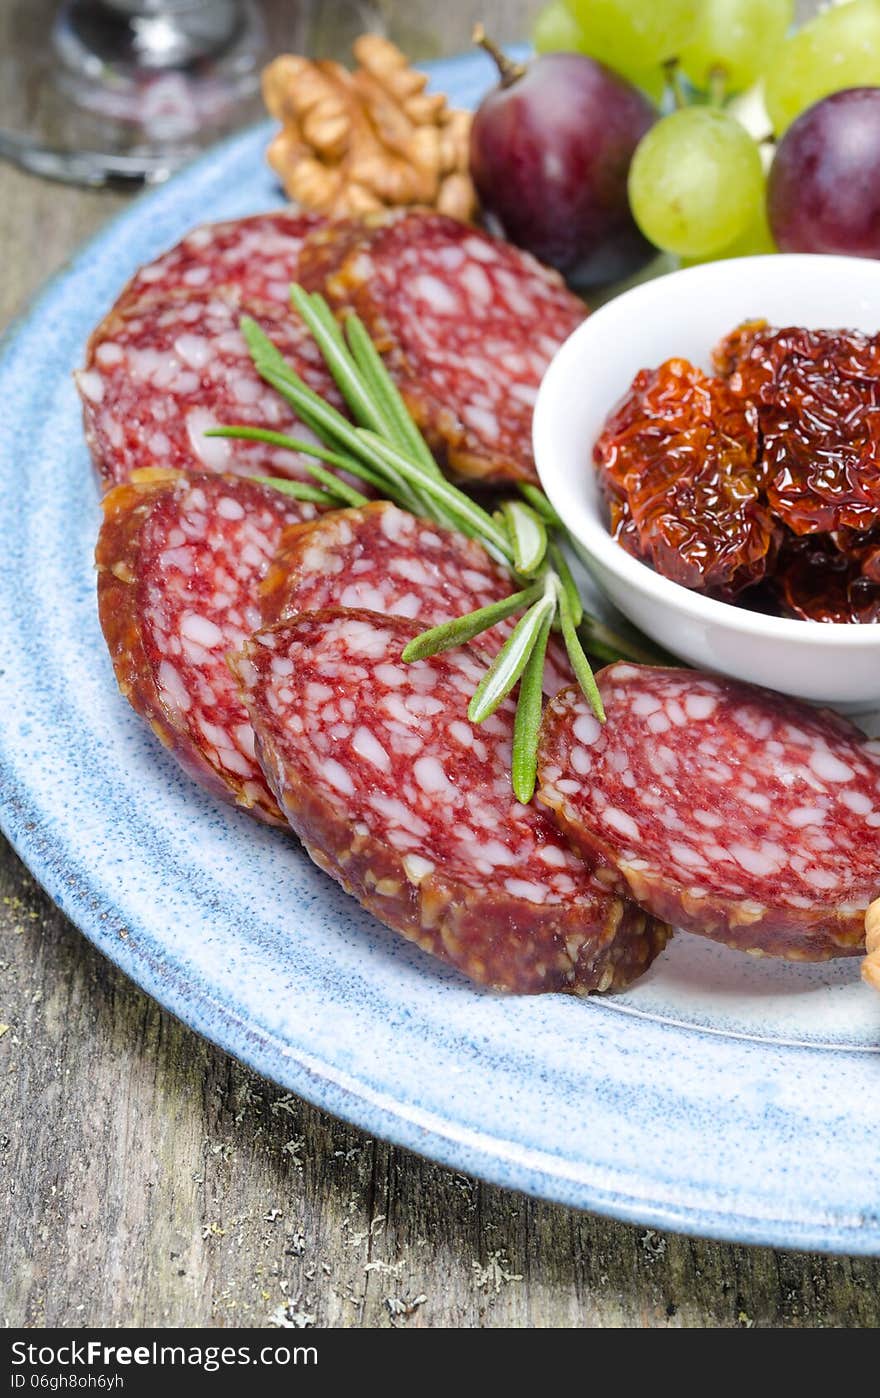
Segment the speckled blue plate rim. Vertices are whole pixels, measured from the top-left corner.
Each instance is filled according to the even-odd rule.
[[[68,870],[53,859],[51,838],[44,837],[38,812],[30,807],[27,792],[8,786],[8,770],[0,752],[0,828],[47,893],[70,921],[138,986],[189,1027],[255,1071],[315,1105],[377,1137],[412,1150],[443,1165],[542,1199],[584,1209],[624,1222],[718,1240],[796,1250],[872,1256],[880,1254],[880,1213],[843,1226],[814,1228],[749,1217],[738,1210],[729,1214],[603,1189],[576,1174],[551,1168],[567,1162],[525,1166],[495,1138],[482,1142],[473,1131],[465,1138],[427,1114],[402,1112],[376,1092],[327,1071],[327,1067],[235,1015],[228,1002],[208,997],[176,976],[166,963],[147,952],[148,930],[126,924],[126,937],[122,941],[111,917],[99,922],[88,885],[71,884]],[[810,1053],[808,1048],[788,1051]]]
[[[95,895],[85,868],[73,869],[58,859],[52,831],[26,785],[18,780],[7,745],[16,737],[0,717],[0,824],[15,849],[62,911],[114,963],[183,1022],[260,1073],[366,1131],[488,1181],[565,1204],[586,1208],[625,1221],[713,1238],[782,1247],[870,1255],[880,1252],[880,1214],[864,1212],[857,1220],[827,1217],[815,1224],[752,1215],[734,1200],[730,1209],[708,1208],[663,1197],[663,1189],[645,1177],[639,1190],[607,1189],[589,1178],[589,1165],[493,1137],[392,1098],[363,1081],[353,1080],[238,1013],[229,1001],[207,994],[202,983],[190,984],[155,946],[149,927],[125,918],[127,936],[120,937],[120,919],[107,914],[106,903]],[[220,155],[264,139],[262,128],[234,136],[205,154],[167,185],[144,194],[88,242],[46,286],[9,330],[0,349],[0,376],[15,357],[23,336],[38,327],[68,275],[91,260],[127,226],[138,224],[144,205],[172,199],[181,182],[211,168]],[[434,66],[437,83],[452,89],[462,104],[486,84],[485,64],[478,54]],[[669,1035],[681,1035],[682,1026],[670,1026]]]

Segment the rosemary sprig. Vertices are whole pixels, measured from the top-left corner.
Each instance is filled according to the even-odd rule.
[[[583,693],[590,703],[597,718],[604,723],[605,719],[604,706],[589,663],[579,641],[568,592],[558,577],[554,575],[554,583],[558,605],[558,611],[563,637],[571,664]]]
[[[441,477],[425,476],[420,466],[374,433],[359,428],[359,436],[366,447],[390,472],[395,473],[405,482],[417,486],[429,504],[436,502],[446,510],[456,526],[473,537],[479,538],[496,557],[512,563],[514,559],[514,550],[507,532],[475,501]]]
[[[548,546],[549,556],[568,599],[570,613],[575,628],[580,626],[584,616],[584,610],[578,590],[563,550],[555,540],[551,540]]]
[[[468,708],[468,718],[475,723],[480,723],[493,714],[517,683],[525,668],[537,640],[545,624],[551,625],[555,608],[555,582],[552,574],[547,574],[541,598],[526,611],[484,675],[473,695]]]
[[[532,799],[536,782],[538,741],[542,716],[543,696],[543,673],[552,617],[548,614],[544,620],[522,674],[514,724],[514,738],[512,750],[512,784],[515,797],[521,803],[528,804]]]
[[[470,701],[467,715],[475,724],[486,720],[519,683],[512,756],[512,784],[517,800],[528,803],[534,792],[545,658],[551,629],[558,628],[578,682],[600,722],[605,720],[602,702],[587,656],[640,658],[632,647],[585,611],[559,540],[566,536],[563,523],[538,486],[520,483],[520,499],[505,500],[494,515],[444,476],[361,320],[349,313],[340,326],[323,298],[293,285],[290,299],[317,344],[350,412],[353,422],[313,391],[286,361],[256,322],[245,316],[240,325],[258,374],[286,400],[319,442],[312,443],[266,429],[227,426],[209,434],[261,441],[308,456],[315,486],[265,476],[264,482],[294,497],[325,503],[365,504],[365,497],[335,473],[342,470],[408,510],[479,540],[494,558],[508,568],[518,587],[509,597],[424,632],[407,645],[402,658],[409,663],[466,643],[501,621],[521,613],[515,627],[485,673]]]
[[[336,507],[343,506],[358,508],[368,503],[368,498],[329,471],[315,463],[311,463],[307,468],[313,477],[329,496]],[[279,477],[262,477],[263,483],[272,483],[276,489],[280,488],[277,484]],[[290,490],[287,494],[294,494]]]
[[[547,551],[548,542],[547,531],[544,521],[539,513],[515,499],[503,502],[500,512],[508,530],[513,549],[513,560],[516,571],[525,576],[534,575],[542,564]]]
[[[382,403],[394,429],[394,435],[401,449],[413,455],[432,476],[443,477],[422,434],[415,423],[396,387],[390,379],[379,354],[359,317],[351,314],[346,321],[346,330],[352,354],[363,376]]]
[[[205,435],[209,437],[222,437],[245,440],[262,441],[331,464],[365,481],[378,489],[386,489],[387,483],[383,477],[360,461],[343,453],[330,450],[317,444],[268,429],[256,428],[245,425],[230,425],[206,430]]]
[[[351,355],[339,326],[322,297],[317,294],[310,295],[297,286],[291,288],[292,304],[306,323],[332,375],[358,424],[388,438],[394,438],[393,423],[380,399],[370,392],[363,374],[350,374]]]
[[[478,635],[537,601],[543,592],[543,583],[537,582],[530,587],[465,615],[440,624],[421,634],[408,644],[402,654],[402,659],[407,663],[426,658],[434,654],[466,644]]]
[[[257,483],[272,487],[279,492],[301,501],[313,503],[332,509],[339,508],[340,502],[338,496],[305,483],[284,478],[266,477],[253,477]]]
[[[550,527],[563,533],[566,531],[562,520],[544,493],[539,487],[527,482],[519,482],[518,488],[523,497],[530,506],[539,513],[544,520]]]

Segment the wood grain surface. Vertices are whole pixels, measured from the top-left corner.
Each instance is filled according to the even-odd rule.
[[[372,1139],[285,1094],[201,1040],[141,993],[91,947],[51,904],[8,847],[0,841],[0,1323],[6,1326],[636,1326],[876,1326],[880,1320],[880,1261],[799,1255],[709,1243],[617,1224],[481,1184]],[[463,49],[479,13],[504,41],[523,37],[537,5],[510,0],[345,4],[276,5],[272,17],[279,42],[343,57],[355,32],[379,23],[421,57]],[[80,241],[123,206],[123,197],[50,185],[0,166],[0,322],[5,323]],[[9,8],[0,15],[0,47],[8,38]]]

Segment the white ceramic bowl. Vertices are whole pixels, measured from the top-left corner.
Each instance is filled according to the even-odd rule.
[[[608,303],[586,320],[556,354],[541,385],[534,416],[534,449],[541,482],[598,584],[620,611],[654,640],[687,662],[809,699],[851,708],[875,706],[880,696],[880,625],[829,624],[769,616],[707,598],[668,580],[627,553],[609,536],[601,505],[591,450],[608,414],[639,370],[680,355],[709,370],[713,344],[745,319],[763,317],[773,324],[826,328],[852,328],[874,333],[880,329],[880,262],[831,256],[775,255],[717,262],[673,273],[640,285]]]

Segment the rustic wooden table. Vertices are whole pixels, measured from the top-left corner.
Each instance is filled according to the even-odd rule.
[[[261,1325],[318,1326],[874,1326],[880,1322],[880,1261],[809,1256],[714,1244],[617,1224],[481,1184],[363,1135],[263,1081],[183,1027],[100,957],[49,901],[6,844],[0,840],[0,1162],[5,1223],[0,1230],[0,1323],[6,1326]],[[0,166],[0,322],[4,323],[79,242],[123,206],[122,196],[50,185]],[[465,48],[475,15],[491,20],[502,41],[521,38],[537,5],[526,0],[454,0],[443,7],[441,40],[433,0],[381,5],[314,2],[279,6],[288,46],[344,56],[351,35],[378,18],[411,51],[423,57]]]

